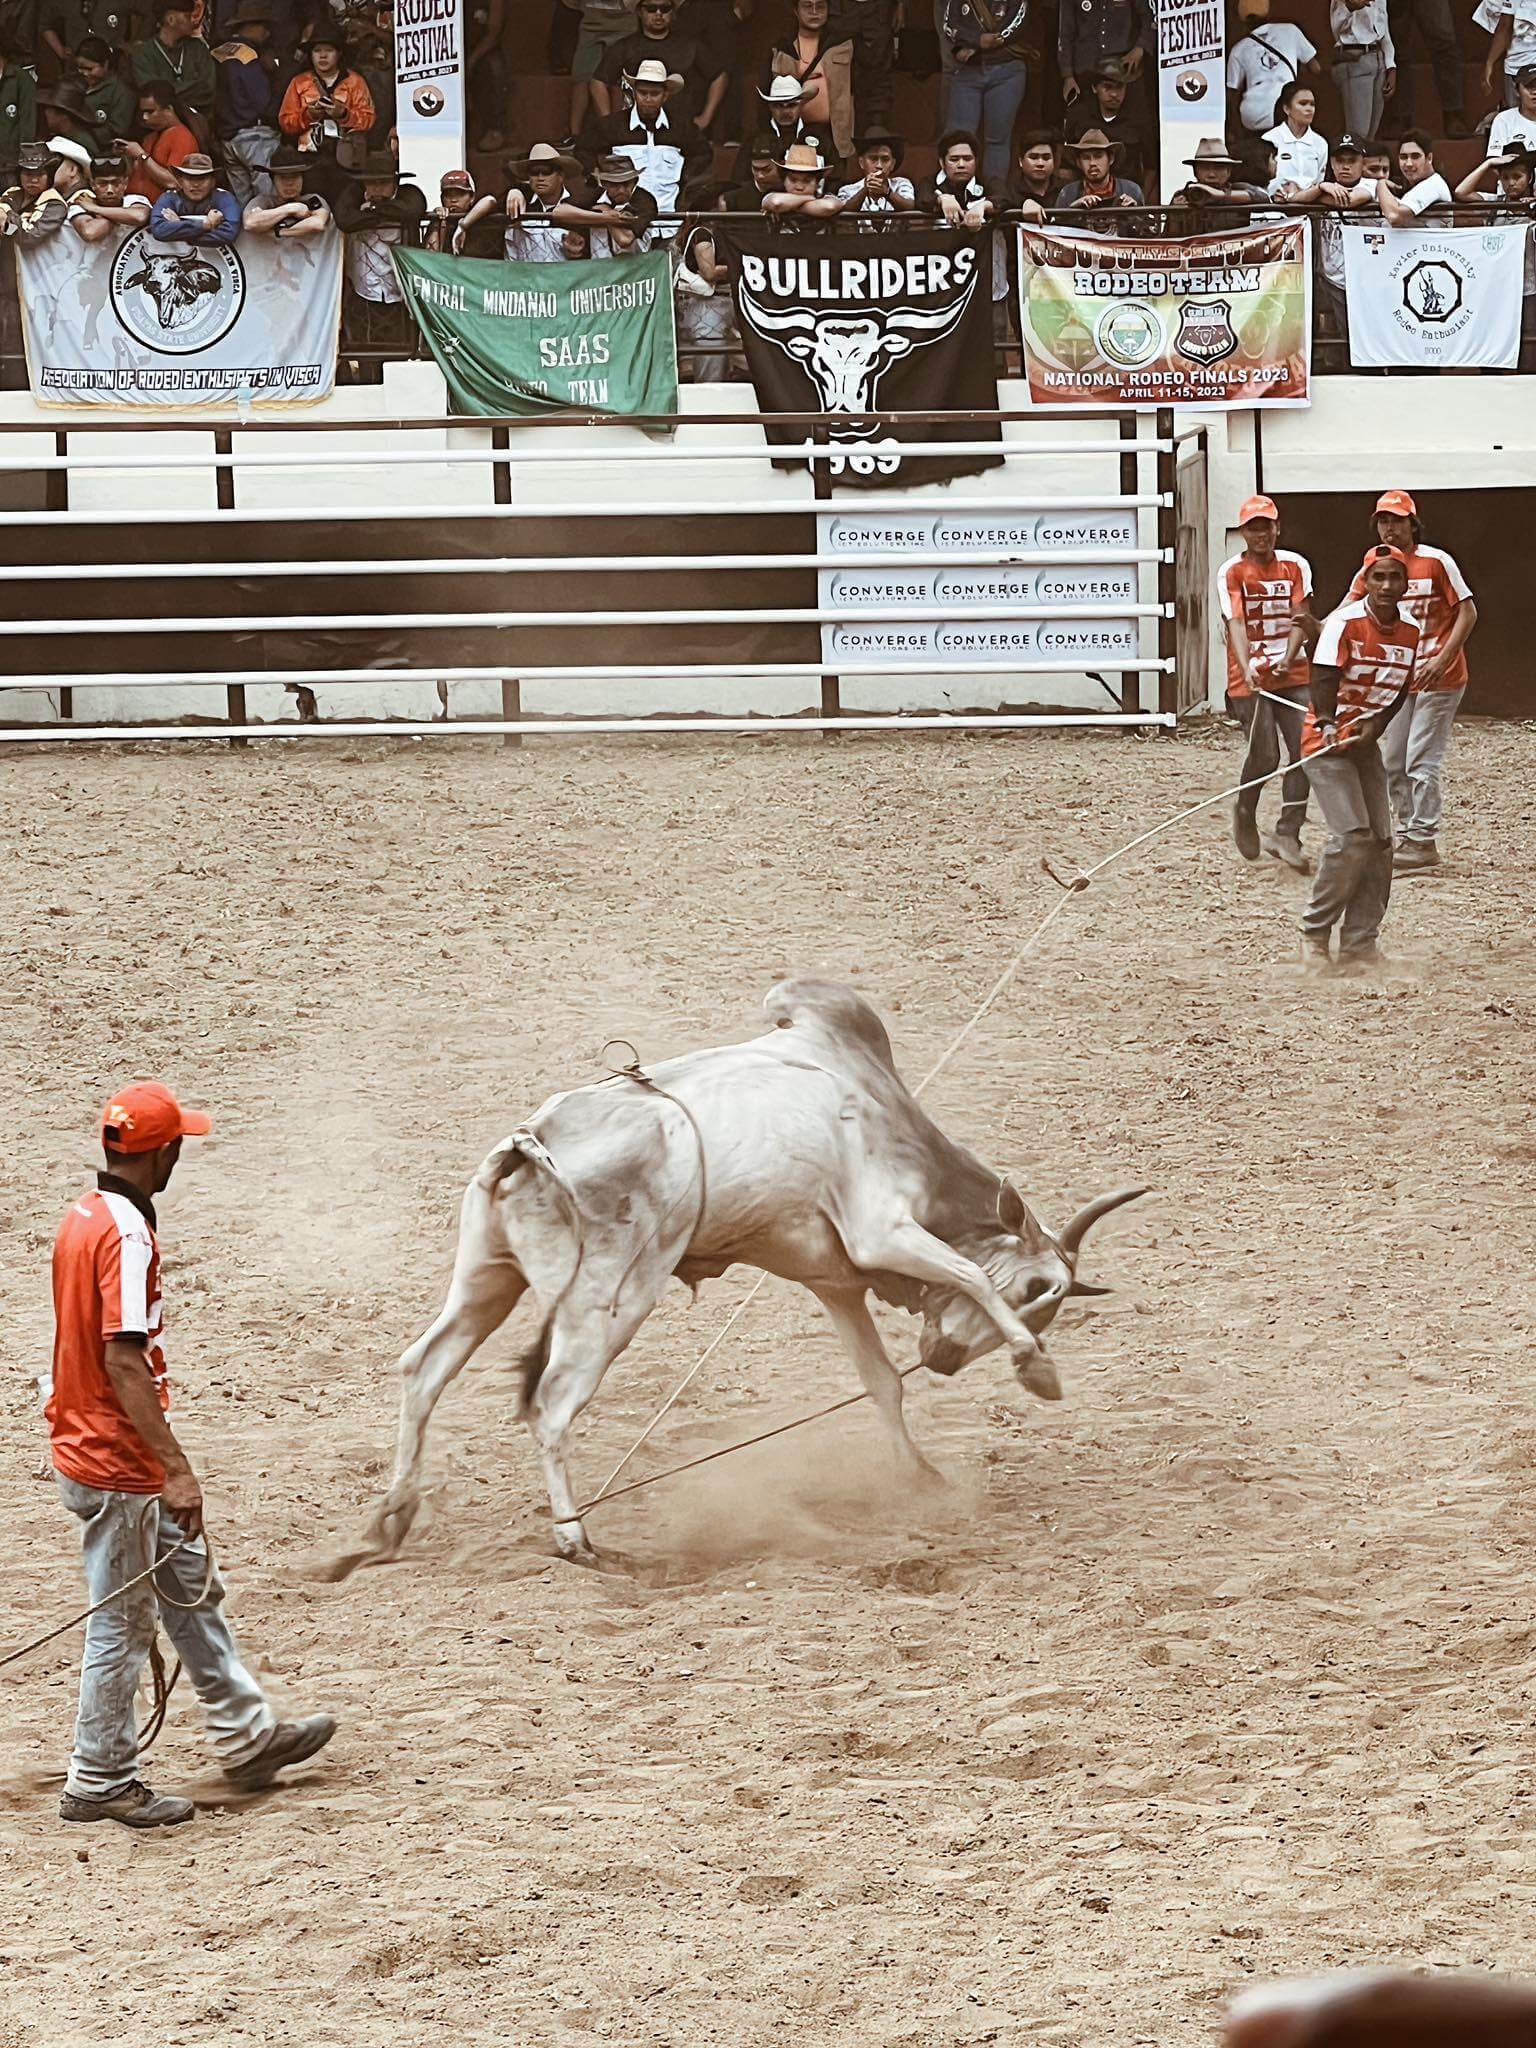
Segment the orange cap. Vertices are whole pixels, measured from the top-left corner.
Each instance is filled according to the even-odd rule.
[[[1387,513],[1409,518],[1416,518],[1416,505],[1411,495],[1405,491],[1395,490],[1387,490],[1380,495],[1374,509],[1375,514]]]
[[[1375,563],[1383,559],[1390,559],[1400,565],[1406,573],[1410,571],[1410,563],[1405,553],[1395,546],[1380,544],[1368,548],[1363,558],[1362,569],[1367,571]]]
[[[1272,499],[1263,495],[1254,495],[1245,500],[1239,509],[1237,525],[1242,527],[1254,520],[1263,519],[1278,521],[1280,516],[1278,508]]]
[[[148,1153],[185,1136],[204,1136],[211,1130],[211,1119],[206,1113],[184,1109],[169,1088],[157,1082],[132,1083],[115,1093],[101,1111],[102,1138],[116,1151],[131,1154]]]

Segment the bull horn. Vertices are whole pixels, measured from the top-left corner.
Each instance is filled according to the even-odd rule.
[[[1110,1295],[1115,1291],[1111,1288],[1098,1286],[1078,1281],[1074,1278],[1067,1290],[1068,1297],[1100,1297]]]
[[[1070,1257],[1074,1257],[1088,1230],[1106,1215],[1144,1195],[1149,1190],[1144,1186],[1133,1186],[1119,1189],[1094,1199],[1077,1212],[1058,1234],[1057,1241],[1063,1253]]]

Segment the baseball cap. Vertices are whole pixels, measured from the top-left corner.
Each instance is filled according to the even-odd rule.
[[[1365,152],[1365,145],[1351,134],[1345,132],[1331,147],[1331,154],[1335,156],[1356,155],[1363,156]]]
[[[1278,508],[1272,499],[1263,495],[1254,495],[1245,500],[1239,509],[1237,524],[1240,528],[1256,519],[1279,520]]]
[[[204,1136],[211,1130],[211,1119],[205,1112],[185,1110],[171,1090],[157,1081],[131,1084],[117,1091],[103,1108],[101,1116],[102,1137],[114,1150],[130,1154],[148,1153],[185,1136]]]
[[[1536,83],[1536,64],[1528,63],[1523,65],[1514,75],[1514,81],[1517,85],[1524,84]]]
[[[1382,493],[1374,508],[1374,514],[1387,513],[1410,518],[1416,517],[1416,505],[1411,495],[1405,491],[1389,490]]]
[[[1407,572],[1410,567],[1408,558],[1400,548],[1385,544],[1380,544],[1367,549],[1362,562],[1362,569],[1367,570],[1376,563],[1384,559],[1389,559],[1399,564]]]
[[[440,176],[440,191],[464,191],[473,193],[476,189],[474,177],[467,169],[451,169]]]

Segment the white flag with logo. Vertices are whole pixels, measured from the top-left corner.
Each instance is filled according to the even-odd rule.
[[[1513,368],[1518,358],[1528,224],[1520,223],[1479,228],[1395,228],[1385,225],[1345,225],[1342,230],[1351,364],[1356,367]]]

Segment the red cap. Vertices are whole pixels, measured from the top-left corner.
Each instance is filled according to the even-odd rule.
[[[1387,513],[1409,518],[1416,518],[1416,505],[1411,495],[1405,491],[1389,490],[1382,493],[1373,509],[1376,514]]]
[[[1406,573],[1410,571],[1409,559],[1401,549],[1384,543],[1368,548],[1363,558],[1362,570],[1368,570],[1374,564],[1383,559],[1389,559],[1400,565]]]
[[[1272,499],[1263,495],[1254,495],[1245,500],[1239,509],[1237,525],[1242,527],[1254,520],[1263,519],[1278,521],[1280,516],[1278,508]]]
[[[157,1082],[132,1083],[116,1092],[102,1110],[101,1123],[102,1137],[114,1150],[129,1154],[146,1154],[185,1136],[204,1136],[211,1130],[211,1119],[206,1113],[184,1109],[170,1089]]]
[[[451,169],[440,176],[440,191],[463,191],[474,192],[476,188],[473,175],[466,169]]]

